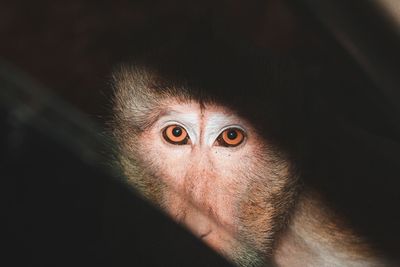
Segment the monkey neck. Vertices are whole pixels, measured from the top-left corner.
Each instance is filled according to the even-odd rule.
[[[298,266],[299,262],[303,266],[388,266],[386,262],[384,265],[373,252],[369,246],[338,218],[339,216],[330,209],[319,196],[307,189],[301,196],[292,218],[291,222],[278,240],[274,255],[274,260],[278,266],[284,267],[289,266]]]

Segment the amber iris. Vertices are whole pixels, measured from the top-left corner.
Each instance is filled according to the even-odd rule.
[[[225,130],[221,133],[221,134],[218,139],[219,144],[223,146],[237,146],[241,144],[243,142],[244,138],[244,134],[242,130],[237,128],[230,128]]]
[[[166,127],[163,132],[163,136],[166,141],[172,144],[183,145],[183,144],[187,144],[189,137],[188,139],[188,135],[186,131],[182,126],[176,125],[171,125],[167,127]]]

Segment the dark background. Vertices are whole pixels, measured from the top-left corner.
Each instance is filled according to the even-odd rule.
[[[352,224],[379,248],[390,256],[397,256],[400,218],[398,210],[400,200],[398,175],[400,167],[398,156],[399,146],[399,117],[393,104],[345,48],[338,43],[329,28],[325,27],[301,1],[200,1],[195,3],[181,0],[169,1],[26,1],[0,1],[0,58],[14,65],[30,75],[37,81],[102,125],[109,118],[111,89],[110,76],[113,69],[119,64],[131,61],[150,51],[177,43],[191,35],[205,34],[233,49],[263,51],[299,64],[307,80],[304,95],[306,117],[303,124],[308,142],[304,178],[306,183],[319,189],[339,210],[347,216]],[[381,49],[385,49],[384,41]]]
[[[267,50],[277,55],[307,61],[313,72],[323,68],[334,68],[343,75],[350,72],[351,80],[357,80],[356,75],[360,76],[335,42],[320,27],[308,13],[304,14],[284,1],[205,1],[190,3],[183,1],[115,1],[111,2],[101,1],[37,1],[1,1],[0,16],[1,20],[0,27],[1,40],[0,47],[0,56],[32,75],[37,80],[66,99],[71,103],[95,118],[106,113],[110,88],[109,83],[111,70],[117,64],[128,61],[149,50],[164,46],[174,41],[178,42],[196,29],[201,28],[206,29],[218,39],[224,40],[232,46],[249,46]]]

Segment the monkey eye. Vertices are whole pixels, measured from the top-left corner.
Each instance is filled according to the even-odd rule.
[[[189,140],[189,137],[186,130],[181,126],[179,125],[170,125],[165,128],[162,133],[164,139],[168,142],[175,145],[183,145],[188,144]]]
[[[218,144],[218,145],[228,147],[234,147],[240,145],[244,140],[245,136],[244,131],[238,128],[228,128],[221,133],[216,140]]]

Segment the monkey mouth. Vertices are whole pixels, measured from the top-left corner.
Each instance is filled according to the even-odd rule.
[[[209,231],[205,233],[200,235],[199,238],[202,239],[208,236],[212,231],[213,230],[209,230]]]

